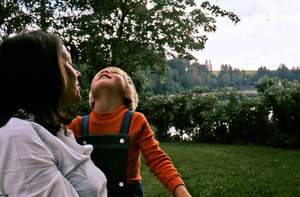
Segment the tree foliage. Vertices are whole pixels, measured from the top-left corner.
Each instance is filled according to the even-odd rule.
[[[29,16],[21,11],[19,5],[17,4],[13,1],[0,1],[0,41],[2,40],[9,35],[13,33],[17,33],[22,31],[25,27],[25,24],[27,24],[31,22]]]
[[[88,65],[88,69],[84,69],[91,75],[103,68],[109,66],[117,66],[124,70],[131,75],[135,83],[142,83],[144,80],[137,76],[138,71],[144,70],[148,70],[158,75],[162,75],[166,70],[165,58],[169,56],[191,59],[196,59],[191,53],[191,51],[203,49],[207,40],[205,32],[214,32],[216,29],[216,17],[227,17],[236,24],[240,20],[234,13],[223,10],[219,7],[211,4],[207,1],[197,6],[194,0],[109,0],[94,1],[86,0],[49,1],[45,0],[37,1],[15,0],[9,0],[5,1],[1,1],[1,14],[0,23],[2,31],[1,38],[5,37],[10,34],[19,32],[23,29],[41,29],[47,31],[53,32],[61,36],[70,50],[75,63]]]
[[[256,87],[262,98],[262,101],[264,104],[272,113],[271,121],[272,121],[274,127],[273,132],[274,143],[279,144],[283,142],[288,145],[292,145],[297,144],[299,145],[300,133],[299,121],[300,121],[300,83],[296,80],[292,82],[287,80],[282,80],[275,78],[264,77],[256,83]]]

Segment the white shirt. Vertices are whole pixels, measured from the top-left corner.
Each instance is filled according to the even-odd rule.
[[[27,120],[23,120],[16,118],[11,118],[7,124],[0,128],[0,196],[19,197],[42,197],[46,196],[61,197],[71,197],[75,196],[94,197],[107,197],[106,183],[106,179],[102,171],[95,166],[89,157],[93,149],[91,145],[81,146],[76,142],[72,132],[68,131],[66,137],[62,128],[55,137],[43,127],[37,123]]]

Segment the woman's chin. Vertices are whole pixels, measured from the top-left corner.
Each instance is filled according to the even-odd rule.
[[[64,108],[74,105],[75,105],[81,102],[82,98],[80,94],[78,94],[72,98],[66,99],[63,101],[61,106]]]
[[[72,105],[73,105],[77,104],[81,102],[82,98],[80,94],[79,93],[76,97],[76,99],[75,97],[72,103],[71,101]]]

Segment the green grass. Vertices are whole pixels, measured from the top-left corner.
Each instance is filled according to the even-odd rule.
[[[165,151],[171,158],[175,167],[181,175],[190,193],[193,197],[206,196],[225,196],[240,197],[251,196],[255,197],[259,196],[294,197],[300,196],[300,150],[290,150],[267,147],[255,146],[223,145],[205,144],[191,143],[165,142],[160,144],[161,149]],[[142,158],[141,173],[145,197],[170,197],[171,195],[162,185],[145,164],[144,158]]]

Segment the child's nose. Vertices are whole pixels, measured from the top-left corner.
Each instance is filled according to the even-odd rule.
[[[105,73],[110,73],[109,69],[106,69],[102,72]]]

